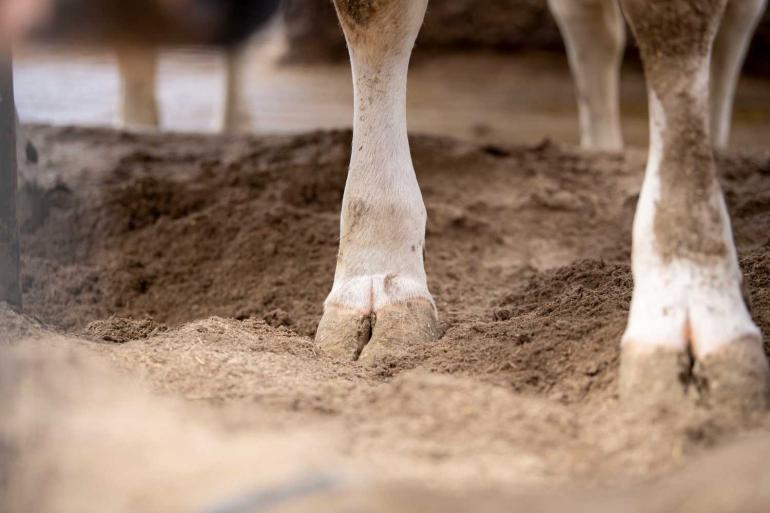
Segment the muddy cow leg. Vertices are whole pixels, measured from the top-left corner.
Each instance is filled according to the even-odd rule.
[[[768,364],[763,351],[761,334],[751,318],[741,294],[741,277],[729,219],[717,177],[709,133],[709,65],[712,43],[727,0],[620,0],[639,44],[649,92],[651,141],[649,158],[633,228],[633,262],[634,288],[629,321],[622,341],[621,392],[635,402],[647,398],[679,400],[685,391],[684,383],[696,384],[707,398],[727,404],[754,407],[767,401],[768,385]]]
[[[159,124],[158,106],[156,96],[157,50],[149,48],[120,48],[117,52],[117,59],[120,84],[121,106],[119,125],[128,128],[156,128]]]
[[[715,43],[712,66],[711,105],[712,139],[717,148],[724,149],[729,143],[734,96],[741,70],[751,38],[766,6],[766,0],[729,0]]]
[[[352,155],[342,205],[340,244],[333,287],[325,303],[325,311],[315,338],[326,353],[359,360],[368,364],[406,353],[412,345],[436,338],[436,313],[434,303],[427,287],[423,258],[426,212],[410,156],[406,119],[406,77],[411,51],[425,13],[428,0],[334,0],[347,39],[353,72],[355,104]]]
[[[619,102],[619,83],[620,67],[625,44],[625,26],[622,14],[616,0],[549,0],[549,5],[565,41],[570,65],[576,83],[582,148],[615,151],[623,149]]]

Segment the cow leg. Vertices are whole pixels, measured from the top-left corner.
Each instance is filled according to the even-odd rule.
[[[752,36],[766,6],[766,0],[729,0],[715,43],[712,66],[711,105],[712,138],[716,148],[725,149],[729,143],[732,113],[735,93],[740,73]]]
[[[6,301],[12,308],[22,311],[22,294],[20,276],[20,249],[17,210],[17,163],[16,159],[17,145],[16,131],[17,123],[14,98],[12,57],[8,48],[0,48],[0,218],[0,304]]]
[[[325,311],[315,338],[326,353],[371,363],[407,352],[411,345],[436,338],[436,310],[427,286],[423,257],[426,213],[410,155],[406,119],[406,80],[410,55],[427,6],[427,0],[335,0],[338,15],[347,39],[353,72],[355,102],[352,154],[342,205],[340,244],[333,287],[325,303]]]
[[[220,119],[220,130],[224,133],[237,133],[250,130],[250,122],[247,103],[243,95],[243,86],[241,73],[243,64],[243,53],[246,49],[236,47],[225,50],[225,67],[223,107]]]
[[[128,128],[155,128],[159,126],[158,104],[156,98],[157,50],[150,48],[118,48],[117,53],[117,59],[120,83],[121,107],[119,125]]]
[[[549,0],[549,6],[558,24],[566,45],[569,63],[576,83],[582,147],[589,149],[615,151],[623,149],[623,143],[619,103],[619,79],[622,56],[625,48],[625,26],[622,14],[616,0]]]
[[[633,227],[633,266],[634,288],[628,325],[622,341],[621,392],[637,401],[647,398],[679,400],[684,393],[683,379],[706,390],[710,399],[740,406],[764,404],[768,393],[768,365],[763,351],[761,334],[753,322],[743,300],[740,273],[729,219],[717,177],[709,131],[709,67],[712,43],[727,0],[621,0],[627,17],[639,43],[649,92],[651,141],[649,159]]]

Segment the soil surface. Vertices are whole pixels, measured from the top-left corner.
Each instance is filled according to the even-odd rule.
[[[641,407],[617,400],[618,345],[631,299],[630,230],[644,165],[645,153],[633,149],[624,155],[590,154],[546,141],[534,146],[485,146],[436,137],[412,136],[410,145],[428,211],[427,272],[441,318],[441,339],[372,369],[320,356],[312,339],[334,272],[341,202],[352,134],[344,130],[275,137],[133,134],[101,129],[30,127],[27,134],[41,150],[34,187],[26,186],[23,219],[23,283],[28,319],[0,308],[0,406],[12,413],[0,431],[0,482],[9,488],[9,511],[324,511],[426,511],[425,503],[442,511],[498,511],[515,499],[532,511],[561,511],[564,503],[579,511],[691,511],[766,511],[770,504],[770,415],[765,412],[739,413],[716,408],[695,395],[678,409]],[[770,154],[731,154],[719,156],[719,165],[755,320],[770,335]]]

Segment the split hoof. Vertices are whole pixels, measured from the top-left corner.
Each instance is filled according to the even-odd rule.
[[[726,344],[703,356],[694,355],[687,351],[668,347],[651,350],[640,349],[636,344],[625,344],[621,356],[619,383],[621,399],[628,404],[646,406],[675,406],[689,400],[696,400],[715,409],[746,413],[764,410],[770,406],[770,369],[760,338],[753,336],[746,336]]]
[[[402,358],[408,355],[413,346],[434,341],[438,338],[437,318],[433,304],[425,299],[417,298],[402,302],[383,306],[375,313],[366,313],[337,306],[328,306],[317,329],[316,340],[322,352],[332,357],[350,360],[357,360],[366,366],[373,366],[390,359]]]

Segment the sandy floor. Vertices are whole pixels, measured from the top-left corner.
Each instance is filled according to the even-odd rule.
[[[108,130],[33,126],[27,131],[42,153],[36,174],[43,188],[24,191],[32,201],[23,218],[24,289],[29,319],[0,309],[0,409],[8,413],[0,428],[0,466],[9,511],[507,511],[513,503],[528,511],[630,511],[765,512],[770,506],[770,414],[713,404],[705,388],[693,389],[679,408],[649,408],[617,399],[618,345],[630,299],[630,227],[645,158],[639,150],[620,155],[587,154],[553,143],[524,146],[463,143],[445,137],[415,136],[410,143],[428,211],[427,270],[441,316],[441,339],[370,369],[319,355],[311,338],[332,279],[337,245],[339,207],[350,149],[350,131],[324,131],[295,136],[135,135]],[[766,153],[743,152],[720,157],[720,169],[755,318],[766,335],[770,332],[770,162]]]
[[[545,138],[571,143],[579,141],[574,94],[565,56],[550,54],[496,55],[484,54],[462,54],[425,59],[412,64],[409,89],[409,124],[413,131],[487,142],[533,144]],[[261,134],[296,133],[319,128],[349,127],[352,117],[352,89],[348,65],[305,67],[288,67],[275,64],[281,46],[271,38],[271,44],[255,46],[244,60],[243,83],[246,105],[242,106],[252,119],[247,128]],[[63,124],[110,125],[116,120],[118,88],[114,59],[109,52],[87,53],[39,48],[19,51],[16,64],[16,80],[19,111],[24,121]],[[164,129],[179,131],[215,131],[222,102],[222,56],[212,52],[189,50],[167,52],[161,60],[159,89]],[[744,76],[738,92],[734,146],[753,149],[770,148],[770,81]],[[630,63],[623,72],[622,99],[625,139],[632,145],[645,146],[647,141],[646,97],[641,72]]]
[[[427,270],[441,316],[441,339],[370,369],[319,355],[312,338],[332,278],[337,248],[339,207],[350,150],[351,88],[347,65],[297,68],[275,65],[276,45],[254,48],[243,78],[255,135],[224,137],[191,133],[213,131],[221,99],[221,56],[197,50],[164,53],[159,84],[164,128],[185,134],[137,134],[62,125],[110,126],[116,117],[117,79],[111,54],[28,48],[16,53],[17,107],[41,158],[29,172],[41,186],[23,189],[23,282],[28,318],[0,309],[0,509],[11,512],[198,511],[217,513],[316,511],[406,512],[517,511],[765,513],[770,510],[770,414],[713,404],[705,388],[691,391],[679,408],[649,408],[617,399],[618,344],[630,301],[630,228],[645,159],[646,103],[641,74],[631,65],[623,73],[624,130],[631,149],[623,155],[590,154],[573,149],[578,133],[572,86],[563,56],[454,55],[416,62],[410,76],[409,123],[412,137],[415,165],[428,209]],[[770,321],[770,82],[746,77],[739,90],[733,153],[720,156],[720,169],[755,318],[768,339]]]

